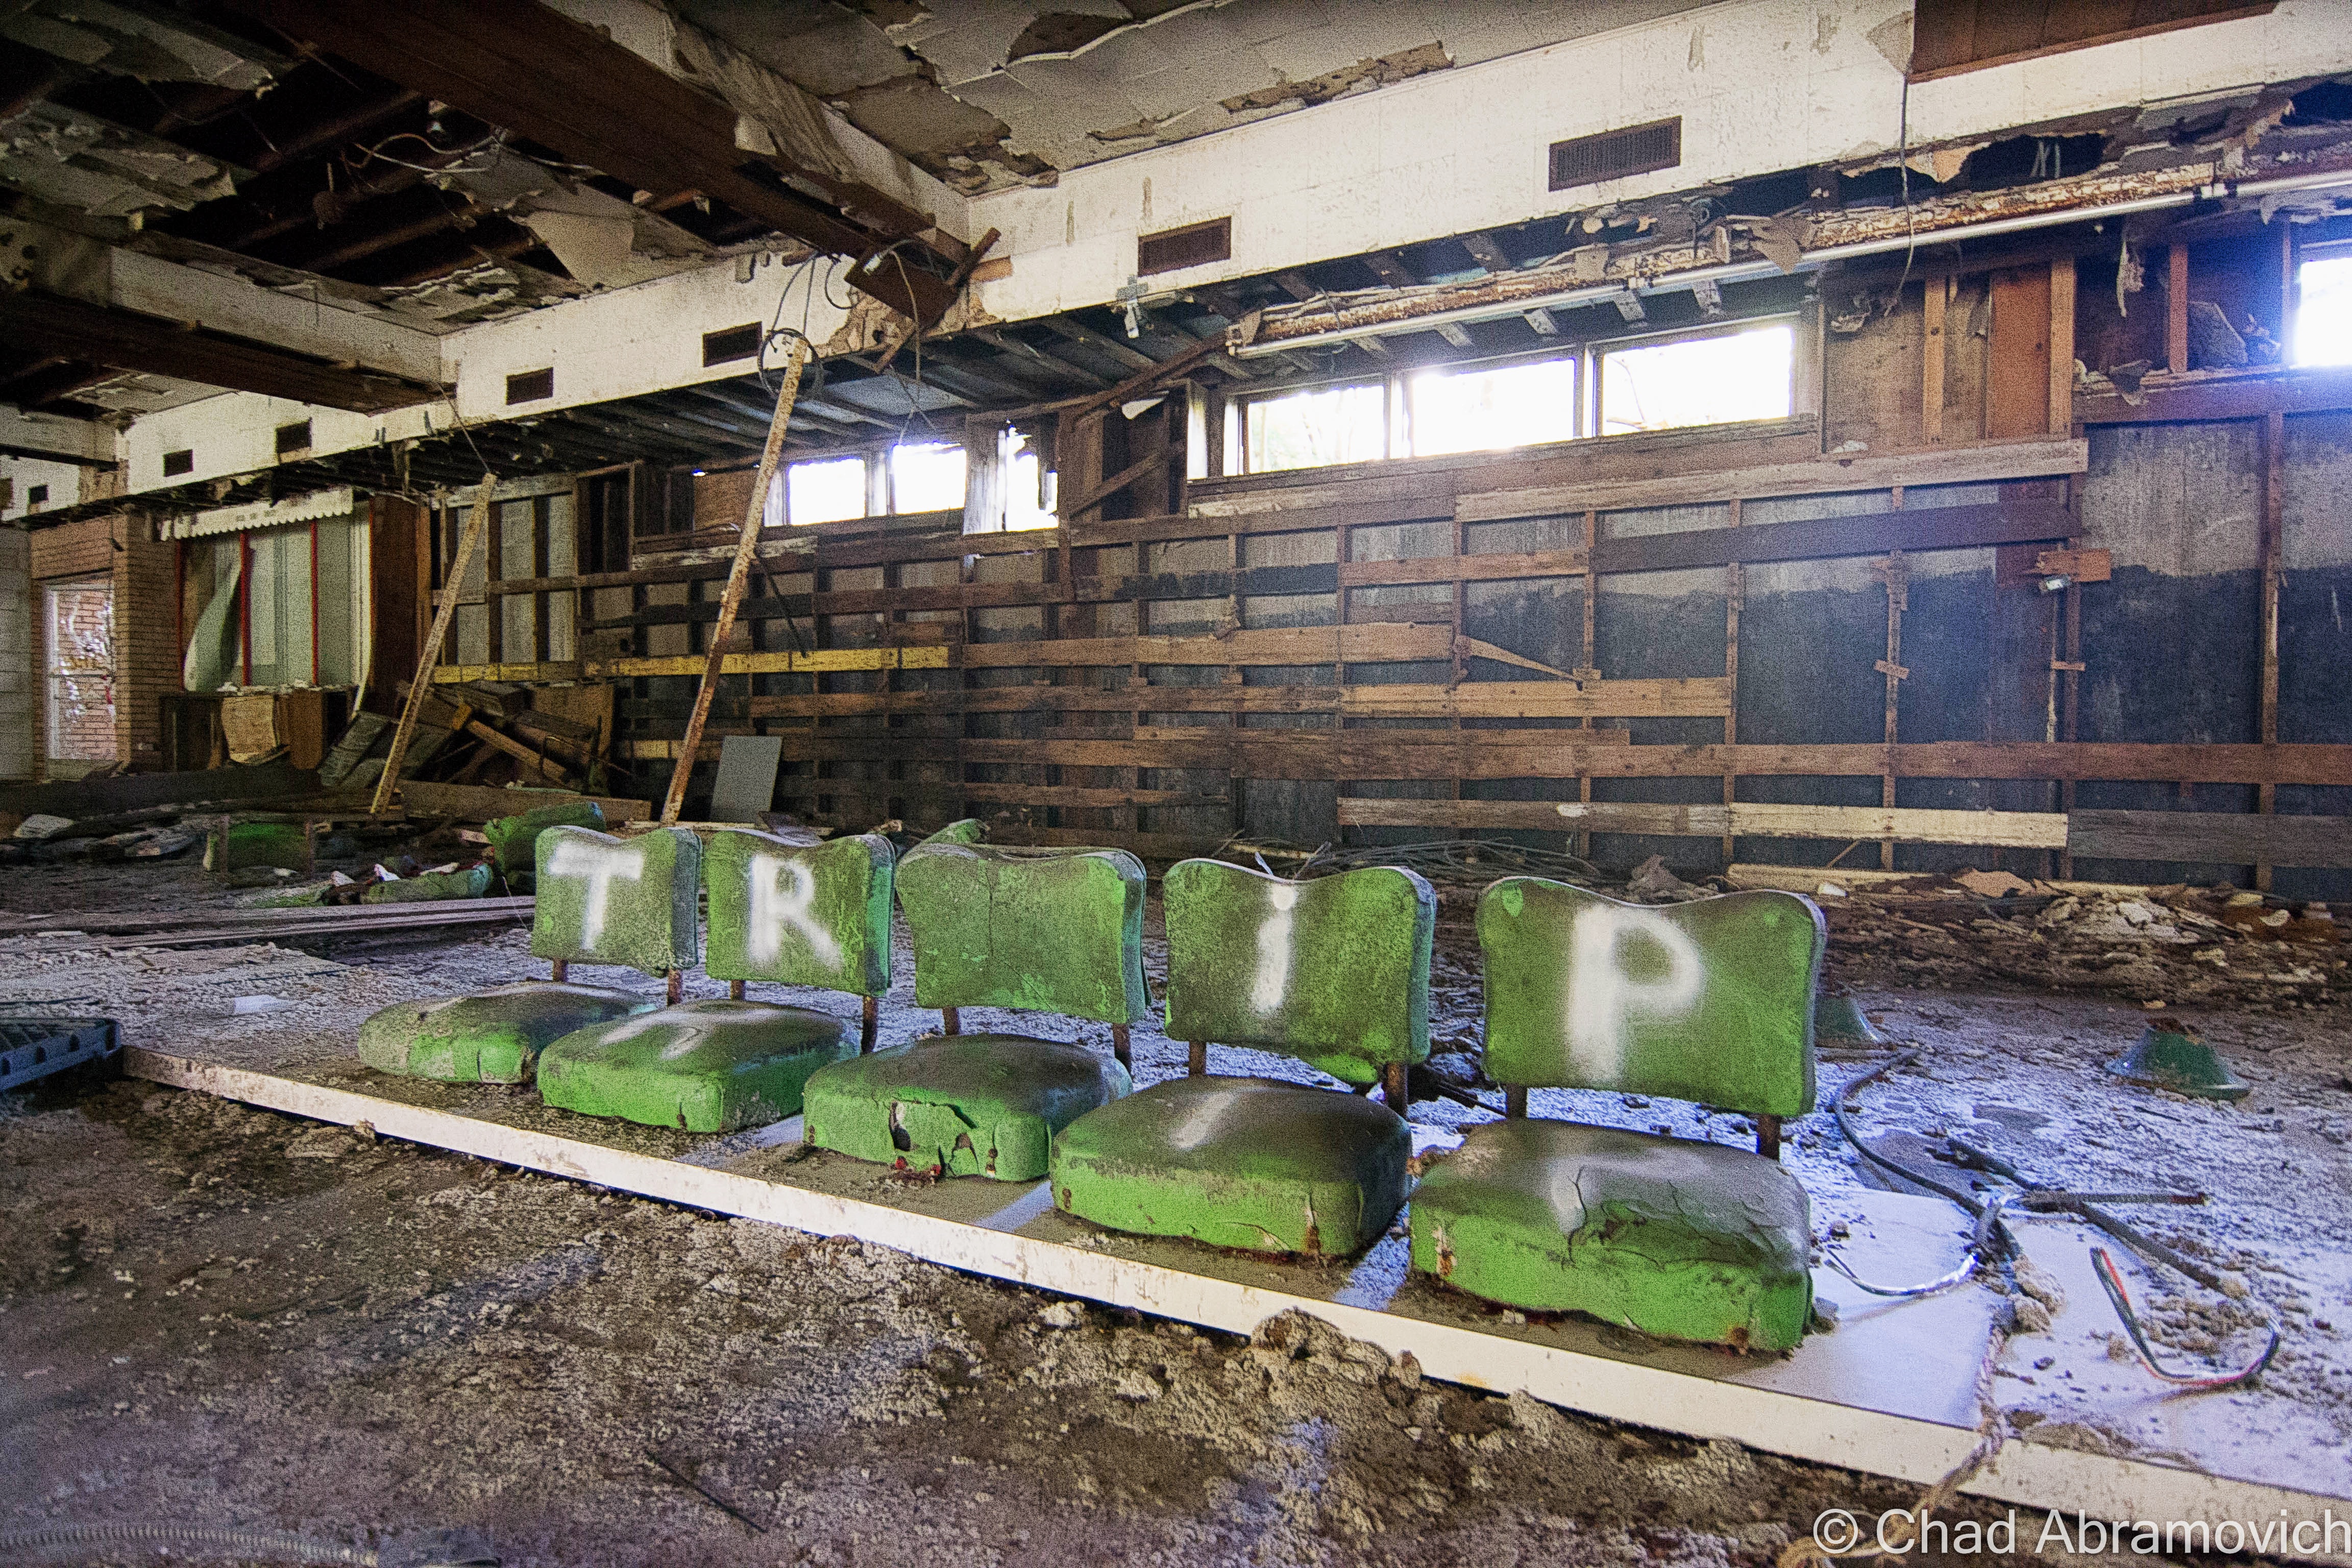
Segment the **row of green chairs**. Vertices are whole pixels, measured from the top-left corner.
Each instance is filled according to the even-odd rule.
[[[1057,1209],[1112,1229],[1273,1253],[1347,1257],[1381,1237],[1409,1201],[1412,1267],[1468,1293],[1531,1311],[1580,1311],[1659,1335],[1772,1351],[1795,1345],[1811,1316],[1810,1203],[1777,1159],[1779,1121],[1813,1104],[1812,1010],[1825,935],[1818,909],[1794,895],[1759,891],[1663,909],[1626,905],[1543,879],[1510,878],[1486,889],[1476,913],[1486,980],[1486,1073],[1506,1087],[1507,1120],[1476,1127],[1414,1187],[1406,1073],[1426,1057],[1435,895],[1417,874],[1383,867],[1294,883],[1213,859],[1179,863],[1163,881],[1169,960],[1166,1034],[1189,1044],[1188,1076],[1134,1091],[1126,1034],[1150,1011],[1140,963],[1144,868],[1125,851],[990,847],[962,823],[890,861],[878,838],[797,849],[759,834],[721,832],[710,843],[710,974],[845,989],[867,998],[867,1052],[850,1046],[833,1015],[735,1001],[676,1004],[676,974],[694,959],[693,835],[673,830],[626,841],[557,828],[541,843],[535,952],[558,962],[553,984],[380,1013],[362,1032],[362,1057],[389,1070],[524,1079],[530,1031],[552,1029],[564,1007],[614,1011],[544,1037],[536,1075],[550,1105],[712,1131],[802,1111],[808,1145],[911,1171],[1022,1181],[1048,1177]],[[1757,1151],[1528,1117],[1528,1089],[1563,1086],[1689,1100],[1756,1118]],[[914,949],[916,1003],[942,1010],[944,1036],[871,1053],[872,999],[888,986],[888,911],[894,882]],[[961,1032],[961,1011],[977,1006],[1059,1014],[1112,1025],[1114,1054],[1018,1034]],[[1302,1058],[1358,1092],[1208,1073],[1212,1044]],[[673,977],[673,1005],[565,984],[566,962],[622,963]],[[495,1005],[515,1043],[471,1051],[426,1043],[428,1021]]]

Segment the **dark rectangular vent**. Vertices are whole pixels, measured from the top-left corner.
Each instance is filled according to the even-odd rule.
[[[47,502],[49,496],[49,486],[44,484],[30,486],[27,492],[27,509],[36,509]]]
[[[1138,276],[1151,275],[1232,258],[1231,217],[1220,218],[1139,237]]]
[[[760,322],[756,321],[705,333],[702,338],[702,363],[706,367],[751,357],[759,352],[762,333]]]
[[[312,444],[311,423],[307,420],[280,426],[276,431],[276,452],[280,457],[310,449]]]
[[[1681,163],[1681,116],[1553,143],[1549,149],[1549,189],[1556,191],[1675,167]]]
[[[164,453],[163,459],[163,471],[166,478],[193,472],[194,456],[192,448]]]
[[[551,398],[554,392],[553,370],[550,368],[509,374],[506,383],[506,403],[510,405]]]

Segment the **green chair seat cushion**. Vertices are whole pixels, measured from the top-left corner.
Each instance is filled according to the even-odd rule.
[[[1528,1310],[1581,1312],[1655,1336],[1778,1352],[1800,1341],[1811,1313],[1811,1203],[1797,1179],[1776,1163],[1738,1148],[1563,1122],[1523,1120],[1478,1126],[1422,1180],[1412,1199],[1412,1267],[1474,1295]]]
[[[623,991],[570,984],[520,983],[474,994],[398,1003],[375,1012],[360,1026],[357,1054],[365,1065],[388,1073],[456,1082],[525,1083],[532,1079],[534,1065],[548,1044],[582,1027],[648,1011],[659,1005],[657,999]]]
[[[1055,1142],[1052,1174],[1056,1206],[1069,1214],[1118,1230],[1196,1239],[1214,1246],[1283,1253],[1349,1255],[1379,1239],[1406,1199],[1411,1130],[1391,1110],[1350,1094],[1255,1078],[1216,1077],[1166,1081],[1078,1118]]]
[[[656,1012],[582,1028],[550,1044],[540,1059],[539,1082],[543,1101],[558,1109],[699,1132],[720,1132],[774,1122],[801,1110],[803,1086],[814,1072],[856,1052],[856,1040],[840,1018],[824,1012],[753,1001],[710,999],[678,1004]]]
[[[1078,1047],[1012,1035],[977,1034],[927,1040],[829,1066],[808,1081],[804,1104],[804,1140],[808,1144],[870,1162],[1009,1181],[1033,1180],[1046,1175],[1053,1137],[1084,1114],[1132,1092],[1131,1078],[1116,1060]]]

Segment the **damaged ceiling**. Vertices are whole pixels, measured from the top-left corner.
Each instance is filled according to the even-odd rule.
[[[870,0],[856,6],[825,0],[675,0],[679,15],[839,110],[852,123],[938,177],[970,193],[1052,179],[1060,171],[1213,132],[1406,79],[1697,8],[1697,0],[1591,0],[1565,4],[1444,4],[1420,0],[1066,0],[1047,5],[987,0]]]

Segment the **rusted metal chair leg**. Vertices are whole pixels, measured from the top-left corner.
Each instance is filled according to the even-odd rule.
[[[1527,1120],[1528,1115],[1528,1089],[1524,1087],[1507,1087],[1505,1092],[1505,1115],[1507,1120]]]
[[[860,1054],[869,1054],[874,1050],[878,1034],[878,998],[867,996],[863,999],[861,1028]]]
[[[1780,1153],[1781,1119],[1775,1115],[1758,1115],[1755,1119],[1757,1153],[1777,1161]]]
[[[950,1037],[960,1035],[961,1031],[960,1010],[953,1007],[941,1008],[942,1032]]]
[[[1409,1100],[1408,1066],[1403,1063],[1390,1063],[1384,1068],[1382,1081],[1383,1097],[1389,1108],[1402,1118],[1407,1113]]]
[[[738,979],[730,982],[729,999],[740,1001],[745,999],[747,981]]]
[[[556,959],[551,962],[551,982],[558,984],[567,983],[568,979],[569,963],[567,960]]]
[[[682,999],[683,970],[672,969],[667,972],[666,994],[667,1003],[671,1005],[677,1005]]]
[[[1207,1053],[1207,1042],[1203,1040],[1194,1040],[1188,1043],[1187,1075],[1192,1077],[1205,1076],[1208,1072]]]
[[[1125,1025],[1112,1025],[1112,1040],[1115,1058],[1124,1068],[1132,1069],[1131,1047],[1129,1027]]]

